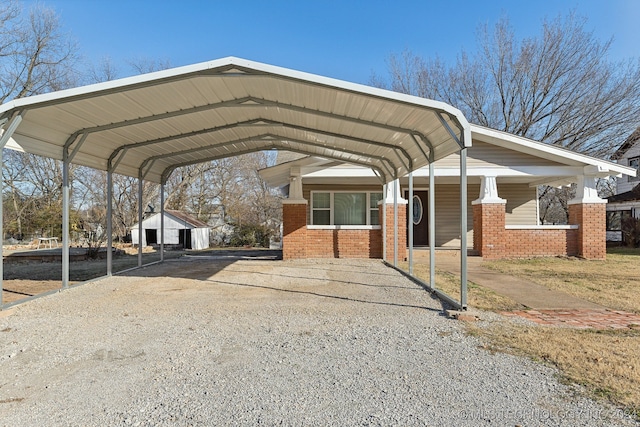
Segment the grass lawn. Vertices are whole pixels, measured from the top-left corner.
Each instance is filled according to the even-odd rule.
[[[468,323],[469,332],[485,341],[487,348],[527,356],[535,360],[554,365],[558,368],[564,381],[583,385],[592,397],[607,400],[631,413],[640,421],[640,329],[614,330],[584,330],[537,325],[526,325],[512,322],[505,318],[501,322]],[[640,313],[640,249],[612,248],[607,251],[607,261],[595,261],[569,258],[540,258],[521,260],[502,260],[483,263],[485,267],[508,274],[529,279],[540,284],[599,304],[612,309]],[[470,282],[468,286],[468,305],[473,308],[498,312],[523,309],[517,302]],[[454,297],[459,297],[459,278],[452,274],[436,270],[436,283],[438,288]],[[415,266],[414,275],[428,282],[428,267]]]

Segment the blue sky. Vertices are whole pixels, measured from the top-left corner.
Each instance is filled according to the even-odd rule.
[[[175,67],[230,56],[234,56],[359,83],[368,83],[373,73],[385,76],[387,56],[407,49],[426,58],[437,54],[443,59],[453,61],[462,48],[471,53],[475,50],[475,34],[479,24],[493,24],[503,15],[508,16],[518,35],[524,37],[538,34],[544,18],[552,19],[573,10],[587,18],[587,29],[593,30],[599,40],[615,39],[610,53],[612,61],[640,57],[640,0],[569,0],[403,1],[326,1],[178,0],[40,0],[46,5],[57,11],[65,29],[78,41],[81,51],[88,61],[98,62],[101,57],[110,57],[117,65],[138,57],[168,60]],[[119,65],[122,74],[127,74],[126,65]]]

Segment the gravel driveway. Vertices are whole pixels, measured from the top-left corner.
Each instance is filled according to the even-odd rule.
[[[427,425],[431,426],[534,425],[562,426],[635,425],[616,412],[576,395],[571,388],[558,384],[554,371],[524,359],[482,350],[476,338],[464,335],[464,324],[443,317],[439,301],[392,269],[375,260],[337,260],[275,261],[183,258],[89,284],[27,303],[0,314],[0,424],[9,426],[68,425],[98,426],[107,425],[196,425]]]

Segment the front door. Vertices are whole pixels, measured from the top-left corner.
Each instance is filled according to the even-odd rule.
[[[414,191],[413,200],[408,202],[413,203],[413,218],[407,220],[407,244],[409,241],[408,236],[409,230],[409,226],[413,225],[413,238],[414,246],[428,246],[429,242],[428,235],[428,220],[427,215],[428,191]],[[405,191],[404,195],[405,199],[408,199],[408,191]],[[408,215],[408,208],[407,210],[407,217]]]

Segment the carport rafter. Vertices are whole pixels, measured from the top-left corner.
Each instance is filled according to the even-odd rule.
[[[250,120],[223,125],[170,136],[123,145],[115,149],[109,157],[108,162],[108,169],[112,170],[124,159],[124,153],[130,150],[147,146],[154,145],[195,136],[209,134],[240,127],[276,126],[288,128],[356,142],[358,143],[377,146],[392,150],[398,159],[407,170],[413,169],[413,160],[407,151],[401,147],[379,141],[374,141],[338,133],[325,131],[278,121],[258,117]],[[408,163],[398,154],[398,150],[405,157]]]
[[[347,121],[358,124],[378,128],[409,135],[413,134],[418,135],[423,139],[428,140],[427,136],[414,130],[390,125],[337,114],[315,109],[275,101],[256,97],[249,96],[245,97],[209,104],[152,115],[87,128],[79,129],[72,133],[66,141],[64,145],[71,146],[77,139],[81,135],[101,132],[169,118],[197,113],[220,108],[243,107],[273,107],[291,110],[293,111],[335,119],[339,121]]]
[[[267,149],[280,149],[309,155],[309,151],[300,150],[292,147],[287,144],[288,141],[301,144],[313,145],[305,141],[299,141],[292,139],[282,140],[271,134],[266,134],[261,137],[274,137],[277,139],[264,139],[259,142],[270,144],[263,147],[250,149],[240,153],[246,154]],[[235,151],[234,154],[217,155],[209,157],[204,157],[197,161],[184,162],[170,166],[163,171],[161,182],[162,184],[166,183],[171,173],[177,168],[203,162],[216,160],[237,155]],[[374,165],[364,162],[356,160],[347,161],[371,169],[378,173],[383,183],[387,181],[387,176],[382,169]],[[227,142],[225,145],[231,145],[239,143],[251,142],[253,141],[258,142],[257,137],[254,137],[245,139],[232,141]],[[325,154],[324,157],[338,161],[347,162],[343,157]],[[354,153],[356,156],[360,153]],[[388,171],[393,173],[393,170]]]

